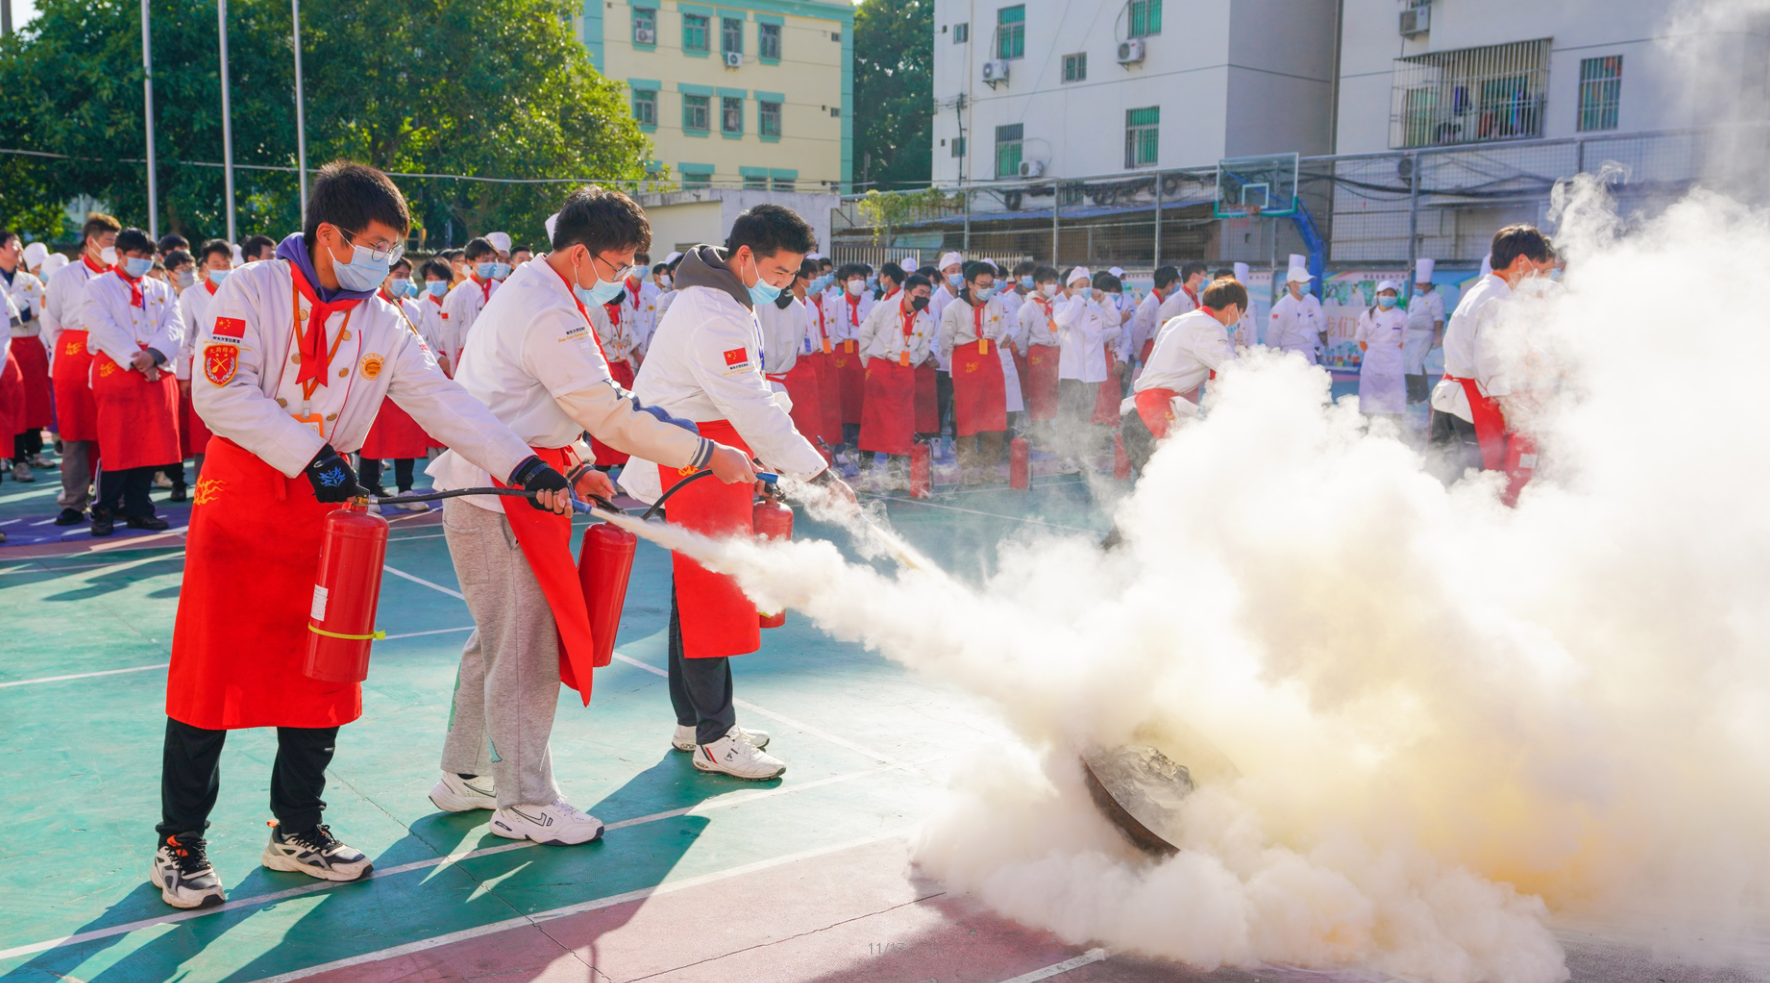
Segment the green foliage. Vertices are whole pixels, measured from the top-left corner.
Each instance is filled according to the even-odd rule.
[[[934,0],[861,0],[855,11],[855,154],[858,182],[884,190],[924,187],[931,181],[933,90]]]
[[[650,145],[632,119],[621,87],[597,75],[571,29],[572,6],[562,0],[502,0],[494,5],[457,0],[405,0],[395,4],[308,0],[301,5],[309,168],[346,156],[394,172],[500,177],[592,179],[607,182],[640,180]],[[132,0],[38,0],[39,16],[26,31],[0,42],[0,129],[7,147],[67,154],[74,161],[0,155],[0,219],[42,236],[52,233],[63,202],[83,192],[103,200],[128,224],[147,225],[140,55],[140,6]],[[222,161],[217,17],[214,0],[153,0],[153,49],[161,229],[198,239],[226,233],[222,170],[196,163]],[[235,164],[291,168],[296,164],[291,8],[287,0],[233,0],[228,4],[231,92]],[[540,242],[543,223],[571,184],[530,185],[395,177],[411,202],[414,220],[439,247],[445,227],[457,245],[471,233],[506,228],[517,241]],[[236,167],[238,235],[261,232],[278,237],[299,227],[299,192],[294,172]]]
[[[881,193],[871,189],[855,203],[861,217],[872,230],[876,242],[882,242],[887,228],[927,218],[940,213],[949,206],[959,201],[959,195],[949,196],[937,189],[931,187],[921,191]]]

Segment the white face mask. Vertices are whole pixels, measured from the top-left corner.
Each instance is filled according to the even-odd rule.
[[[1057,284],[1053,283],[1046,283],[1039,286],[1039,291],[1042,296],[1046,298],[1054,297],[1057,293],[1059,288]]]
[[[117,253],[114,246],[106,246],[101,249],[100,254],[101,262],[107,265],[115,265],[117,261]]]

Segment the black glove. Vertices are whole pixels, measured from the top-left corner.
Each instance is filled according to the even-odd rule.
[[[531,455],[517,466],[510,476],[506,484],[513,487],[521,487],[532,494],[543,491],[569,491],[570,486],[565,477],[544,462],[537,456]],[[544,511],[550,511],[535,498],[531,496],[528,500],[532,508]]]
[[[356,474],[348,462],[330,444],[326,443],[303,470],[313,486],[316,499],[323,503],[340,503],[367,493],[358,484]]]

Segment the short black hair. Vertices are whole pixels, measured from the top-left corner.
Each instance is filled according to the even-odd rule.
[[[143,229],[131,227],[119,231],[115,244],[115,249],[119,255],[132,252],[144,252],[152,255],[155,249],[155,243]]]
[[[310,246],[316,239],[320,224],[330,224],[347,233],[360,234],[371,221],[379,221],[404,237],[410,228],[410,217],[406,202],[400,191],[385,174],[374,168],[348,160],[335,160],[319,169],[311,185],[303,228],[304,237]]]
[[[1233,304],[1245,312],[1248,308],[1248,295],[1246,287],[1231,277],[1220,277],[1209,284],[1201,295],[1201,301],[1204,306],[1217,310],[1221,310]]]
[[[509,253],[514,258],[517,253],[529,253],[532,257],[533,253],[532,248],[526,245],[514,245]]]
[[[442,250],[444,251],[438,254],[445,262],[452,263],[455,259],[464,257],[465,250],[457,247]]]
[[[1501,229],[1494,235],[1491,244],[1491,268],[1495,271],[1506,269],[1521,255],[1536,262],[1548,262],[1553,256],[1552,246],[1548,238],[1531,224],[1515,224]]]
[[[157,251],[163,254],[168,254],[177,250],[189,251],[190,241],[178,233],[168,233],[160,238],[157,244]]]
[[[901,285],[905,282],[906,274],[903,268],[894,262],[887,262],[881,267],[880,276]]]
[[[832,258],[826,256],[820,257],[818,261],[820,269],[827,267],[834,267],[835,264]],[[754,251],[756,247],[752,246],[752,250]],[[811,247],[815,249],[815,244]]]
[[[1180,275],[1177,269],[1171,265],[1158,267],[1153,274],[1153,286],[1160,289],[1166,289],[1181,279]]]
[[[585,186],[572,191],[559,211],[550,246],[556,253],[581,244],[594,254],[631,249],[640,254],[650,249],[652,240],[649,222],[642,208],[631,198],[619,190]],[[636,255],[636,262],[645,261]]]
[[[0,247],[6,246],[11,240],[18,237],[17,233],[5,228],[0,228]]]
[[[927,277],[919,273],[909,273],[903,281],[903,290],[906,291],[918,286],[927,286],[932,289],[932,281]]]
[[[939,270],[931,265],[924,265],[917,268],[914,272],[929,278],[932,280],[939,274]]]
[[[973,281],[979,276],[987,274],[993,279],[996,275],[996,268],[993,263],[977,260],[965,262],[961,272],[963,281],[968,283]]]
[[[669,272],[669,265],[665,263],[658,263],[651,267],[651,272],[655,275],[663,274]]]
[[[1234,278],[1234,272],[1233,268],[1219,268],[1213,276],[1213,279],[1221,278],[1225,277]]]
[[[725,242],[727,253],[747,245],[756,256],[766,258],[784,250],[789,253],[804,254],[812,252],[817,246],[815,234],[809,224],[793,210],[774,204],[761,204],[746,210],[737,217]],[[834,262],[826,258],[819,261],[820,265]]]
[[[1195,260],[1185,263],[1180,269],[1180,275],[1182,280],[1190,279],[1194,274],[1208,274],[1209,270],[1208,264],[1202,261]]]
[[[445,282],[452,280],[452,273],[447,262],[437,258],[433,258],[424,262],[419,270],[420,277],[425,278],[434,277]]]
[[[89,238],[109,232],[120,232],[123,228],[117,219],[105,213],[91,212],[82,228],[82,242]]]
[[[1091,286],[1104,292],[1115,292],[1122,289],[1122,283],[1118,277],[1106,271],[1094,274]]]
[[[389,274],[403,266],[409,271],[412,269],[412,262],[402,255],[398,260],[389,265]]]
[[[1033,272],[1035,284],[1046,282],[1060,282],[1061,276],[1060,272],[1056,268],[1049,266],[1038,266]]]
[[[1019,277],[1035,273],[1037,264],[1029,260],[1024,260],[1015,265],[1012,272],[1014,276]]]
[[[838,280],[845,281],[857,276],[866,277],[870,274],[870,267],[861,263],[845,263],[838,269],[836,275]]]
[[[166,269],[171,270],[187,264],[195,265],[195,259],[187,249],[173,249],[164,255],[163,263]]]
[[[805,277],[809,280],[818,271],[819,267],[817,261],[808,258],[801,261],[799,269],[799,276]]]
[[[278,243],[268,236],[260,234],[247,237],[240,244],[243,259],[250,261],[257,257],[258,253],[267,248],[274,251]]]
[[[221,255],[231,262],[232,258],[232,247],[227,241],[219,238],[214,238],[204,242],[200,250],[201,260],[206,263],[211,255]]]
[[[641,250],[635,253],[634,261],[634,265],[650,267],[650,258],[648,252]]]
[[[463,256],[470,262],[476,262],[485,257],[490,257],[495,261],[497,253],[496,247],[486,237],[475,237],[466,244]]]

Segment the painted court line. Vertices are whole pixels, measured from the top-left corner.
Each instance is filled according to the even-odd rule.
[[[455,943],[528,926],[538,926],[543,922],[673,893],[904,836],[908,830],[897,830],[892,832],[739,866],[715,873],[688,878],[564,907],[529,914],[420,941],[256,980],[251,983],[286,983],[327,972],[419,953]]]
[[[459,592],[389,566],[384,565],[384,571],[407,580],[435,590],[457,599],[464,600],[464,595]]]
[[[881,500],[948,510],[975,515],[991,517],[1073,531],[1084,532],[1095,532],[1093,530],[1082,527],[1054,523],[1038,519],[1008,515],[941,504],[924,500],[881,495]]]
[[[1003,981],[1003,983],[1033,983],[1065,974],[1075,969],[1100,962],[1108,957],[1104,949],[1096,948],[1076,957]]]
[[[256,907],[306,895],[334,890],[354,882],[344,883],[317,880],[293,888],[245,898],[235,898],[212,908],[172,912],[162,915],[0,950],[0,960],[68,947],[145,929],[242,909]],[[868,769],[793,786],[736,794],[681,810],[674,810],[610,824],[607,829],[625,828],[675,817],[732,807],[761,799],[877,775],[883,769]],[[374,870],[365,880],[381,879],[415,871],[457,865],[461,862],[539,846],[529,840],[445,855]],[[851,843],[828,850],[842,849],[859,844]],[[653,888],[631,893],[642,895]],[[302,974],[320,971],[314,968]]]

